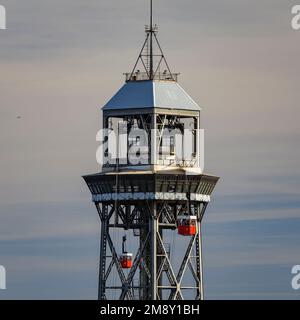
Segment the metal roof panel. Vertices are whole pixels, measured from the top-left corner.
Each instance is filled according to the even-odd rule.
[[[122,88],[115,94],[103,108],[103,110],[112,110],[125,109],[142,108],[146,108],[153,107],[154,103],[153,98],[153,85],[152,81],[138,81],[134,82],[128,82],[124,84]]]
[[[155,107],[160,108],[177,109],[190,110],[194,110],[199,111],[202,109],[198,105],[185,91],[177,82],[165,81],[154,81],[155,103]]]
[[[159,108],[189,110],[200,111],[201,109],[197,103],[191,98],[177,82],[173,81],[129,81],[123,85],[123,86],[109,101],[103,108],[103,110],[137,109],[142,108]]]

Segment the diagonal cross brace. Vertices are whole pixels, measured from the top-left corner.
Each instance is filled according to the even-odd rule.
[[[126,278],[121,266],[120,262],[118,258],[118,256],[115,250],[113,243],[109,234],[107,234],[107,239],[110,249],[112,253],[112,259],[113,259],[116,266],[117,271],[121,281],[123,287],[126,283]],[[127,296],[132,299],[132,294],[129,290],[129,292],[127,292]]]
[[[122,292],[119,299],[122,300],[124,299],[126,295],[129,290],[129,286],[132,281],[138,267],[140,263],[141,259],[142,256],[145,250],[148,240],[149,242],[150,235],[150,231],[147,235],[142,247],[143,248],[139,248],[137,254],[136,254],[134,262],[127,279],[126,282],[127,285],[124,287],[123,288]]]
[[[161,237],[159,233],[157,233],[157,237],[158,243],[163,252],[164,257],[165,255],[165,260],[164,265],[168,266],[167,267],[167,271],[166,271],[168,279],[169,279],[170,285],[176,288],[178,287],[179,285],[178,281],[177,280],[167,253]],[[179,298],[183,300],[183,297],[181,292],[179,289],[178,294]],[[176,289],[176,293],[177,293],[177,289]],[[171,300],[170,298],[169,300]]]
[[[198,231],[191,239],[190,241],[181,265],[180,267],[176,278],[177,288],[172,290],[171,291],[169,298],[169,300],[174,300],[179,298],[181,299],[182,298],[182,294],[180,288],[183,277],[186,270],[186,268],[190,260],[191,253],[195,243],[195,241],[198,235]]]

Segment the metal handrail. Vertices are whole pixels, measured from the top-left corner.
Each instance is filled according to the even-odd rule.
[[[134,73],[124,73],[126,81],[126,82],[133,81],[143,81],[150,80],[150,77],[148,73],[146,72],[140,72],[138,71]],[[179,73],[159,72],[158,72],[154,74],[153,79],[154,80],[174,81],[177,82],[179,74]]]

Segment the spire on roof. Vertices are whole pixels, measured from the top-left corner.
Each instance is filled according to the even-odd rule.
[[[153,25],[153,0],[150,0],[150,24],[145,27],[146,34],[146,38],[139,55],[137,60],[131,73],[126,73],[126,81],[153,80],[162,80],[177,81],[178,74],[172,73],[166,59],[161,46],[158,40],[157,35],[158,29],[157,24]]]

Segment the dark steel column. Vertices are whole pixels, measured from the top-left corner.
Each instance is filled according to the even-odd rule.
[[[157,236],[158,230],[157,209],[157,205],[155,201],[154,201],[152,205],[152,212],[151,216],[149,220],[151,233],[151,248],[150,250],[151,254],[150,259],[151,281],[151,300],[157,300]]]

